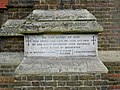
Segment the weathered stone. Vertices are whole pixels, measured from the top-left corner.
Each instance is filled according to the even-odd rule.
[[[22,28],[23,29],[21,33],[28,34],[33,34],[37,33],[35,34],[46,33],[97,33],[102,31],[104,29],[97,23],[96,19],[91,13],[84,9],[80,9],[82,10],[35,10],[27,17],[25,22]]]
[[[101,73],[102,72],[106,73],[107,71],[106,67],[104,66],[100,60],[96,57],[72,57],[68,56],[70,57],[50,57],[52,58],[48,57],[30,57],[24,58],[23,62],[18,66],[20,67],[17,67],[16,72],[15,70],[16,74],[33,74],[31,73],[38,74],[60,74],[75,73],[93,73],[97,72]]]
[[[23,57],[23,53],[13,52],[1,52],[0,55],[0,64],[6,64],[13,65],[17,65],[22,61]]]
[[[98,23],[97,21],[49,21],[47,22],[37,22],[25,23],[23,27],[24,30],[20,33],[29,34],[33,34],[48,33],[97,33],[102,31],[103,29]]]
[[[95,35],[103,30],[103,28],[97,23],[96,19],[91,13],[84,9],[80,9],[82,10],[35,10],[27,17],[25,22],[22,27],[22,29],[23,29],[21,33],[25,34],[25,36],[24,40],[25,42],[25,51],[24,55],[25,57],[22,62],[17,68],[15,72],[17,74],[56,74],[85,73],[97,73],[95,72],[101,73],[105,73],[108,71],[107,69],[99,59],[97,53],[97,35]],[[71,44],[69,40],[68,43],[64,43],[67,47],[71,46],[70,49],[66,49],[64,44],[60,49],[60,46],[62,45],[58,45],[58,43],[62,43],[63,45],[63,42],[55,41],[51,41],[52,39],[55,40],[59,37],[55,37],[51,39],[50,40],[47,36],[49,35],[41,35],[46,39],[41,38],[40,35],[39,35],[39,39],[36,35],[36,37],[33,36],[36,34],[51,34],[52,33],[62,34],[63,33],[67,35],[65,36],[71,36],[70,40],[73,40]],[[76,42],[73,41],[77,39],[75,39],[73,33],[75,34],[79,34],[78,40],[80,40],[79,45],[78,44],[76,40]],[[89,35],[86,34],[83,38],[81,34],[82,33],[89,33]],[[67,40],[64,38],[59,38],[59,40]],[[30,36],[26,34],[34,34]],[[78,45],[78,47],[73,49],[73,47],[75,47]],[[56,47],[52,44],[57,44]],[[41,46],[42,42],[44,45]],[[43,40],[43,42],[38,41]],[[86,45],[85,41],[86,42],[88,43]],[[75,50],[77,51],[75,53],[74,49]],[[61,35],[57,35],[55,36],[59,36]],[[50,45],[47,44],[51,43]],[[46,47],[42,47],[45,46],[46,44]],[[35,43],[38,42],[40,43]],[[47,48],[49,49],[44,49]],[[53,48],[55,49],[50,49]]]
[[[23,35],[19,33],[22,32],[22,29],[20,29],[25,20],[9,20],[4,24],[2,26],[0,32],[0,36],[21,36]]]
[[[68,20],[66,21],[73,20],[96,20],[96,18],[90,13],[85,9],[80,9],[82,10],[34,10],[27,18],[27,20],[39,21],[46,20],[46,21],[51,20]]]

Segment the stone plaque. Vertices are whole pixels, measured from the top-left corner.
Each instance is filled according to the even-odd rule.
[[[24,41],[25,45],[25,56],[96,56],[97,46],[97,35],[93,34],[83,35],[84,34],[80,35],[74,35],[70,34],[72,35],[25,35]]]

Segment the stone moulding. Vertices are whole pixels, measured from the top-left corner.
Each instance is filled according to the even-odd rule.
[[[8,20],[5,24],[2,25],[0,32],[0,36],[23,36],[23,34],[20,34],[22,31],[21,27],[22,25],[25,21],[26,20],[13,20],[12,19]]]
[[[80,9],[82,10],[35,10],[27,16],[25,20],[11,20],[11,19],[6,22],[6,23],[2,25],[0,32],[0,36],[23,36],[23,34],[37,34],[54,33],[68,34],[73,33],[73,34],[92,33],[98,33],[103,31],[103,29],[101,25],[97,22],[95,17],[85,9]]]
[[[97,21],[53,21],[49,22],[33,22],[26,24],[28,23],[24,24],[23,28],[25,29],[23,29],[24,31],[20,33],[27,34],[33,34],[48,33],[56,33],[54,32],[58,33],[62,33],[62,34],[66,33],[70,34],[68,33],[98,33],[102,31],[103,29],[98,23]]]
[[[62,33],[62,34],[66,33],[70,34],[68,33],[77,33],[75,34],[80,33],[78,34],[83,33],[98,33],[103,31],[103,29],[101,25],[97,22],[95,17],[89,12],[85,9],[80,9],[82,10],[35,10],[30,14],[28,15],[24,24],[22,28],[24,30],[20,33],[27,34],[37,34],[54,33]]]
[[[63,20],[68,21],[70,20],[71,21],[77,20],[80,21],[84,20],[84,21],[88,20],[86,21],[92,21],[90,20],[94,21],[97,19],[89,12],[85,9],[77,10],[78,9],[74,10],[68,10],[70,9],[64,10],[41,10],[37,9],[39,10],[33,10],[33,12],[32,13],[28,15],[26,19],[30,21],[45,21],[46,19],[46,21],[50,20],[55,21],[53,20],[58,20],[61,21],[59,20],[63,21],[61,20],[65,21]]]

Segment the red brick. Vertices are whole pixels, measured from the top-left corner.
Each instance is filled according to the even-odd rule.
[[[116,90],[120,89],[120,85],[116,86],[115,84],[114,86],[110,86],[110,90],[113,89],[118,89]]]
[[[108,74],[108,77],[117,78],[119,78],[120,80],[120,74]]]
[[[0,84],[13,84],[14,82],[14,77],[6,76],[1,76],[0,79]]]

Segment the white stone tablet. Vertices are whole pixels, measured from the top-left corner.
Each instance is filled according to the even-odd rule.
[[[78,35],[74,35],[70,34],[72,35],[25,35],[24,39],[25,53],[24,55],[27,56],[96,56],[97,54],[97,35],[91,34],[84,35],[86,34]]]

